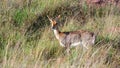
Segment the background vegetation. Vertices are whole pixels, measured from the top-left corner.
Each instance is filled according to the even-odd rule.
[[[119,68],[120,66],[120,36],[120,8],[114,5],[107,5],[103,7],[91,7],[86,4],[84,0],[81,1],[79,0],[31,0],[1,0],[0,5],[0,67],[3,68]],[[68,31],[77,30],[79,29],[92,31],[98,33],[96,40],[96,44],[91,48],[84,52],[84,48],[79,46],[74,48],[71,48],[71,54],[72,55],[68,56],[64,54],[64,50],[59,44],[50,28],[50,24],[48,19],[47,16],[48,15],[53,18],[59,15],[60,14],[61,15],[60,22],[60,27],[59,27],[61,31]]]

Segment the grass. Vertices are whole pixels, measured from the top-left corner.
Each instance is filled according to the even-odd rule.
[[[103,68],[113,68],[120,67],[120,58],[119,45],[120,41],[119,30],[117,31],[111,31],[111,28],[118,28],[120,25],[119,20],[120,22],[119,9],[116,8],[118,7],[112,6],[106,6],[103,8],[92,8],[92,9],[87,6],[84,1],[79,1],[83,4],[79,4],[78,0],[73,1],[71,0],[69,2],[66,0],[36,0],[29,2],[25,0],[20,1],[16,1],[12,0],[12,2],[11,3],[7,1],[1,1],[0,5],[2,5],[0,11],[0,63],[0,67],[3,68]],[[58,41],[56,39],[51,29],[50,30],[50,25],[48,20],[46,16],[48,15],[52,17],[55,17],[61,13],[61,17],[60,22],[61,22],[60,27],[59,27],[61,31],[71,31],[80,29],[85,30],[94,31],[97,35],[96,44],[91,48],[87,50],[86,50],[81,46],[71,48],[71,55],[69,56],[65,55],[65,49],[60,46]]]

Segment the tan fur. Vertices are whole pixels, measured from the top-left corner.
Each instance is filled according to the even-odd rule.
[[[84,46],[87,50],[89,45],[90,46],[94,44],[95,40],[95,34],[93,32],[82,30],[75,31],[63,32],[59,31],[58,27],[57,26],[57,21],[54,19],[52,19],[48,17],[51,23],[55,36],[58,40],[61,46],[65,47],[65,48],[69,49],[69,47],[80,45]],[[59,18],[58,16],[57,19]]]

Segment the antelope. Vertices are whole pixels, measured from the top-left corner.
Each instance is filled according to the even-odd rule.
[[[53,19],[48,16],[47,16],[51,24],[51,27],[53,31],[56,38],[59,42],[62,47],[66,47],[65,48],[67,51],[68,53],[70,51],[70,47],[75,47],[73,46],[81,45],[87,49],[88,49],[88,46],[93,45],[94,45],[95,41],[95,34],[93,32],[82,30],[73,31],[65,32],[61,32],[58,28],[58,22],[57,22],[60,17],[60,14],[59,16],[54,19]]]

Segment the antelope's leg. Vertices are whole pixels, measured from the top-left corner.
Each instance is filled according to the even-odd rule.
[[[82,42],[83,48],[84,46],[87,50],[88,49],[87,44],[87,42]]]
[[[67,44],[65,48],[67,55],[71,54],[70,53],[70,45]]]

